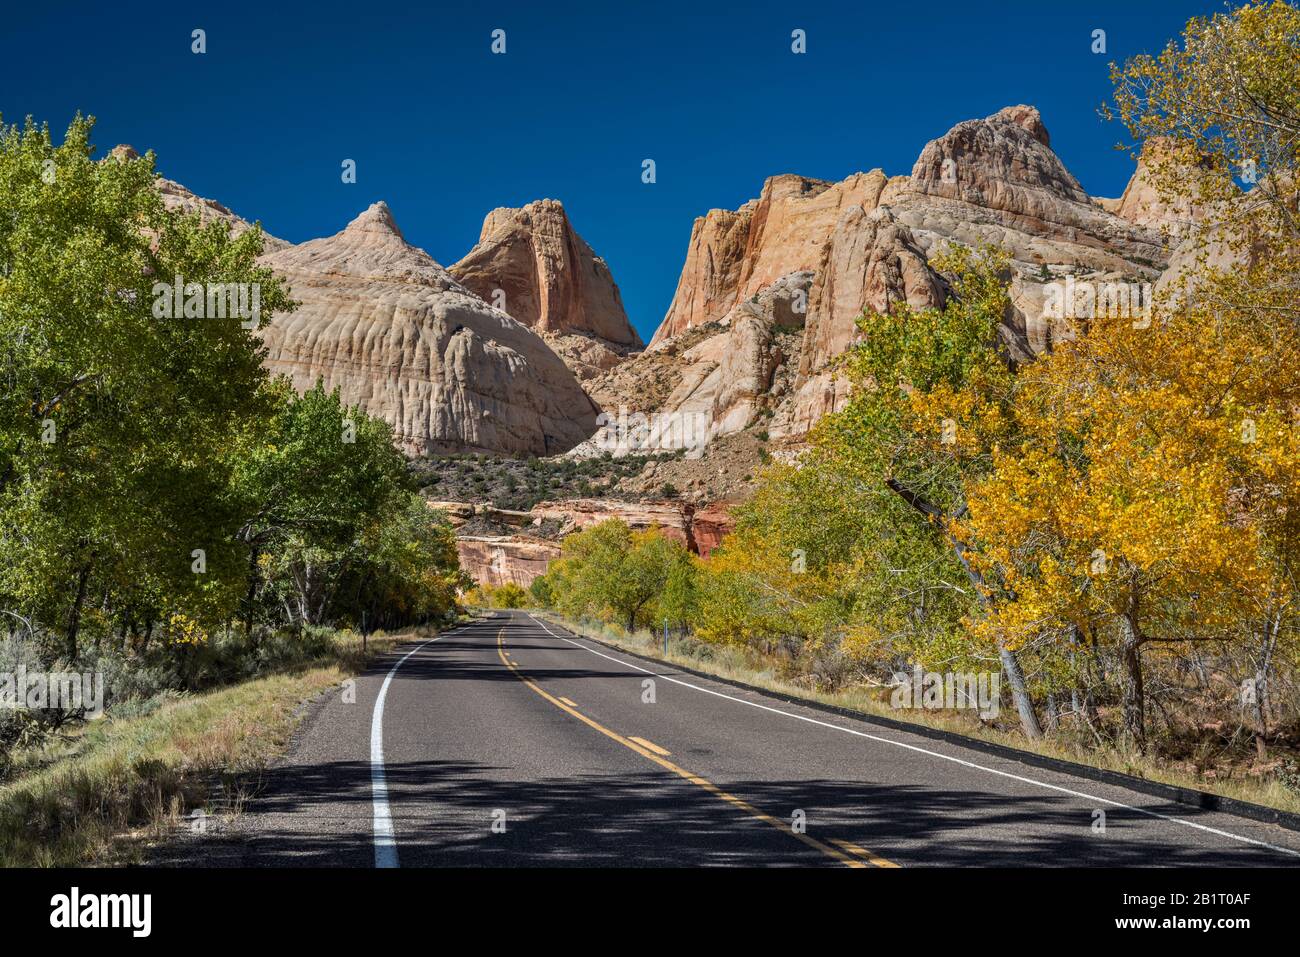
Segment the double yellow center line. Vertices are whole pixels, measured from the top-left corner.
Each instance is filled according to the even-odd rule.
[[[521,672],[518,665],[507,656],[504,644],[506,628],[502,628],[498,635],[498,653],[501,661],[528,687],[548,702],[614,741],[708,792],[721,800],[791,836],[848,867],[861,868],[871,865],[879,867],[899,866],[855,844],[833,839],[831,846],[796,830],[790,825],[756,808],[745,801],[723,790],[704,777],[682,768],[666,758],[671,753],[642,738],[626,737],[606,727],[578,710],[571,700],[551,695]]]

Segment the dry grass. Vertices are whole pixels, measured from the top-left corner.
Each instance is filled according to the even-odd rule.
[[[368,660],[415,636],[415,632],[371,637],[364,656],[359,636],[343,633],[334,640],[331,657],[206,693],[173,699],[145,716],[123,720],[110,717],[84,725],[78,732],[46,749],[36,769],[0,788],[0,866],[70,866],[137,862],[148,842],[176,829],[185,815],[196,808],[227,811],[237,809],[247,795],[247,781],[281,753],[303,716],[303,703],[360,671]]]
[[[1034,740],[987,725],[965,711],[902,711],[890,707],[878,689],[853,688],[830,693],[780,679],[774,670],[745,649],[723,646],[707,646],[706,654],[681,653],[682,644],[670,641],[666,655],[659,636],[641,630],[630,635],[618,627],[590,622],[577,622],[540,610],[538,616],[584,635],[642,655],[786,695],[795,696],[870,715],[956,733],[1025,751],[1177,786],[1190,788],[1300,814],[1300,795],[1274,778],[1240,777],[1213,780],[1171,768],[1150,757],[1055,739]],[[687,643],[686,648],[699,649],[700,643]]]

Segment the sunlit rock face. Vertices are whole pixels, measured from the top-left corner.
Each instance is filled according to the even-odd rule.
[[[949,293],[932,260],[950,246],[996,246],[1011,259],[1011,304],[1000,331],[1001,344],[1015,359],[1026,359],[1048,348],[1061,331],[1046,314],[1044,286],[1068,275],[1096,282],[1153,283],[1169,265],[1172,227],[1194,210],[1159,203],[1142,164],[1121,200],[1094,200],[1058,158],[1038,110],[1014,105],[985,118],[961,122],[923,148],[910,174],[888,177],[878,169],[833,183],[787,175],[769,178],[759,197],[734,211],[714,210],[696,220],[674,299],[646,354],[628,361],[595,384],[607,406],[621,389],[636,391],[644,381],[676,383],[659,409],[707,411],[711,438],[761,424],[772,437],[798,441],[824,414],[843,407],[849,391],[835,364],[860,336],[857,321],[865,312],[886,312],[904,303],[914,308],[940,307]],[[764,296],[773,283],[796,274],[809,276],[801,342],[776,344],[771,323],[734,311]],[[665,369],[664,355],[672,355],[679,368]]]
[[[277,317],[262,332],[269,370],[287,375],[299,391],[310,388],[320,378],[328,388],[340,387],[343,399],[392,424],[400,445],[410,453],[485,451],[517,455],[562,453],[595,431],[596,409],[567,367],[534,331],[488,304],[458,282],[426,253],[405,241],[386,204],[373,204],[337,235],[270,252],[260,261],[287,279],[292,297],[301,303],[295,312]]]

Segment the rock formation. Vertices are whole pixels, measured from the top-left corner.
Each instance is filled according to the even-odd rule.
[[[639,378],[674,384],[658,409],[709,413],[711,438],[756,426],[761,416],[771,437],[797,442],[823,414],[843,406],[848,386],[835,375],[835,362],[858,337],[856,321],[864,310],[885,311],[901,301],[918,308],[943,305],[946,286],[929,261],[951,244],[999,246],[1012,260],[1011,307],[1000,332],[1005,349],[1019,360],[1049,347],[1056,330],[1044,313],[1043,283],[1068,276],[1098,281],[1152,283],[1168,265],[1171,245],[1165,226],[1182,211],[1156,207],[1142,167],[1122,200],[1101,202],[1090,197],[1051,149],[1049,134],[1036,108],[1014,105],[984,119],[965,121],[925,146],[909,175],[889,178],[878,169],[833,184],[789,175],[769,178],[759,198],[733,211],[714,210],[696,221],[675,297],[648,350],[592,383],[606,405]],[[798,274],[810,277],[807,312],[799,343],[773,345],[772,322],[734,312],[779,280]],[[673,354],[679,369],[665,370],[655,353]]]
[[[685,263],[672,304],[651,342],[653,347],[696,326],[720,319],[733,307],[789,273],[817,269],[823,246],[844,209],[857,204],[874,208],[887,179],[879,169],[833,183],[792,175],[773,176],[765,182],[760,196],[735,211],[713,210],[695,221]]]
[[[1025,266],[1056,263],[1096,270],[1129,270],[1141,265],[1154,276],[1168,253],[1159,232],[1141,228],[1108,212],[1092,199],[1054,153],[1038,111],[1028,106],[1009,107],[985,119],[964,121],[922,150],[910,177],[892,183],[880,202],[893,206],[900,221],[909,226],[927,252],[937,243],[956,241],[972,245],[992,242]]]
[[[695,510],[692,517],[692,533],[697,553],[706,558],[721,544],[723,539],[735,526],[727,504],[716,503],[709,506]]]
[[[612,367],[629,351],[643,347],[640,339],[627,318],[617,286],[607,265],[574,230],[560,202],[544,198],[517,209],[497,208],[485,218],[478,244],[448,271],[468,289],[544,337],[580,378],[588,378]]]
[[[401,446],[413,454],[483,450],[517,455],[562,453],[595,431],[596,409],[566,366],[532,330],[492,307],[459,283],[429,255],[404,241],[386,204],[373,204],[338,234],[268,253],[260,261],[288,280],[292,296],[301,303],[295,313],[278,316],[261,333],[267,351],[266,366],[290,377],[296,389],[305,390],[322,378],[327,388],[340,387],[344,400],[392,423]]]
[[[546,573],[551,561],[559,557],[561,549],[559,543],[526,535],[506,535],[502,536],[457,536],[457,550],[462,569],[478,583],[499,586],[510,581],[526,589],[537,577]]]
[[[695,221],[678,285],[662,323],[646,351],[629,323],[609,268],[576,233],[561,204],[550,199],[488,213],[475,248],[448,270],[404,241],[385,205],[374,205],[338,235],[292,247],[270,237],[264,262],[285,276],[302,307],[263,330],[268,365],[305,389],[318,379],[392,423],[404,448],[415,453],[479,450],[517,455],[590,454],[600,407],[697,420],[717,457],[666,459],[645,465],[642,494],[671,500],[638,505],[591,499],[545,504],[529,512],[457,515],[466,564],[525,583],[542,565],[555,533],[618,516],[637,528],[655,524],[700,552],[713,547],[726,524],[725,512],[710,516],[706,503],[750,488],[761,462],[793,454],[820,417],[843,406],[849,395],[836,363],[860,336],[856,322],[863,312],[941,306],[949,292],[932,260],[952,244],[998,246],[1011,260],[1010,306],[999,331],[1003,348],[1018,361],[1046,350],[1065,330],[1047,316],[1048,282],[1170,283],[1170,274],[1198,253],[1184,239],[1187,227],[1205,216],[1194,204],[1161,202],[1153,171],[1170,157],[1164,143],[1149,144],[1121,198],[1093,199],[1058,158],[1037,109],[1014,105],[985,118],[962,122],[924,146],[909,174],[890,177],[877,168],[834,183],[790,174],[769,177],[757,197],[735,210],[712,210]],[[244,230],[250,225],[225,208],[160,178],[163,201]]]
[[[845,351],[858,336],[856,322],[865,309],[886,313],[892,304],[901,301],[918,308],[942,306],[944,299],[943,288],[908,228],[899,223],[887,207],[866,211],[862,206],[854,206],[845,211],[823,248],[812,290],[805,341],[800,370],[805,377]]]

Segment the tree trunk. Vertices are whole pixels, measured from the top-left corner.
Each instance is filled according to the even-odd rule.
[[[1268,707],[1268,679],[1271,666],[1271,659],[1281,624],[1281,611],[1273,617],[1265,620],[1264,637],[1263,645],[1255,676],[1255,705],[1257,724],[1255,738],[1257,757],[1261,763],[1267,759]]]
[[[1027,738],[1038,739],[1042,737],[1042,730],[1032,704],[1032,700],[1028,692],[1023,673],[1018,660],[1013,652],[1005,647],[1000,639],[998,645],[999,657],[1012,692],[1012,697],[1018,712],[1023,732]]]
[[[254,624],[254,611],[258,581],[258,564],[259,550],[256,544],[250,543],[248,586],[246,598],[245,622],[246,637],[251,647],[256,647],[256,641],[253,628]]]
[[[65,653],[69,662],[76,661],[78,650],[78,634],[82,607],[85,599],[90,568],[90,563],[86,562],[79,571],[76,596],[69,615],[65,643]]]
[[[130,643],[129,639],[132,632],[132,622],[133,610],[129,605],[122,613],[119,645],[119,649],[122,654],[125,654],[129,651]]]
[[[1143,639],[1137,625],[1134,602],[1130,602],[1130,608],[1120,618],[1121,641],[1119,647],[1120,658],[1126,675],[1123,693],[1123,733],[1133,744],[1140,753],[1146,750],[1144,683],[1140,652]]]
[[[886,480],[886,485],[912,507],[938,523],[973,587],[980,607],[986,610],[989,603],[986,584],[981,574],[969,561],[967,546],[952,533],[948,516],[939,508],[905,487],[899,482],[891,478]],[[1023,672],[1014,653],[1006,648],[999,638],[998,651],[1003,670],[1011,687],[1012,696],[1020,718],[1023,732],[1030,739],[1042,738],[1042,730],[1037,718],[1024,678]],[[965,512],[964,505],[958,512],[958,516]]]

